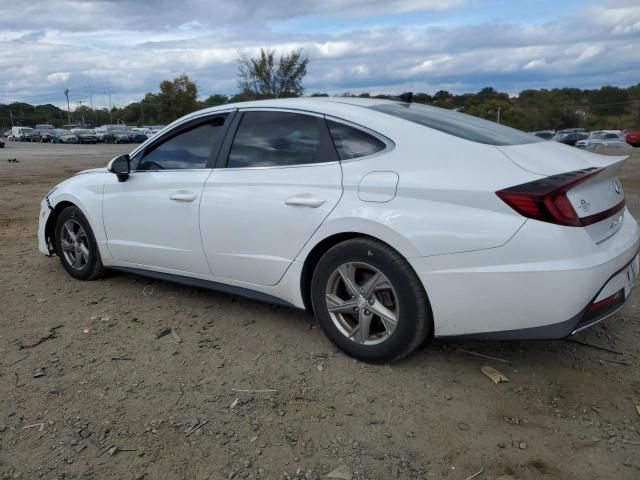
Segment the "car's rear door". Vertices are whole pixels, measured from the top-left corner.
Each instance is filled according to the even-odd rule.
[[[236,135],[227,135],[218,166],[207,180],[202,198],[200,222],[204,250],[215,277],[261,285],[276,285],[305,244],[339,201],[342,193],[340,164],[323,115],[271,109],[245,109],[236,116]]]
[[[114,260],[135,267],[159,269],[179,273],[211,274],[203,250],[199,228],[199,207],[205,182],[211,172],[233,112],[224,112],[198,119],[176,128],[149,145],[132,160],[132,172],[126,182],[118,182],[115,175],[104,185],[103,216],[109,250]]]

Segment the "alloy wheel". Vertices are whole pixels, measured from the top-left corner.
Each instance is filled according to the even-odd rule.
[[[331,275],[327,283],[325,296],[327,309],[332,322],[343,335],[358,344],[371,345],[382,343],[392,335],[397,326],[400,306],[396,292],[391,282],[381,271],[370,265],[360,262],[351,262],[340,265]]]
[[[63,255],[69,266],[75,270],[79,271],[85,269],[90,259],[89,239],[83,227],[76,220],[70,219],[63,224],[61,232],[61,239],[60,243]]]

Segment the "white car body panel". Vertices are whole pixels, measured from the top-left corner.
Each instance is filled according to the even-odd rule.
[[[289,167],[242,168],[216,169],[207,182],[202,200],[201,233],[206,254],[214,276],[265,285],[275,285],[312,235],[336,205],[342,193],[340,163],[334,163]]]
[[[306,305],[300,284],[305,262],[316,246],[332,236],[345,233],[371,236],[389,245],[406,258],[422,282],[429,299],[436,337],[547,329],[572,320],[594,299],[622,287],[627,296],[632,284],[624,279],[640,247],[640,229],[628,210],[583,228],[561,226],[522,217],[496,196],[495,191],[591,166],[603,170],[567,195],[578,212],[583,200],[591,206],[581,217],[605,210],[619,198],[613,189],[624,157],[606,157],[552,142],[500,147],[476,143],[359,106],[371,104],[357,99],[292,99],[242,103],[239,108],[267,107],[310,112],[356,125],[392,141],[382,153],[340,162],[283,168],[213,169],[132,173],[125,183],[104,168],[77,175],[59,185],[41,205],[39,249],[50,254],[45,226],[54,208],[64,202],[76,204],[91,223],[105,266],[146,270],[222,284],[265,294],[302,309]],[[131,157],[180,124],[216,112],[233,110],[227,106],[200,111],[178,120],[132,151]],[[190,201],[169,199],[174,194],[196,196]],[[293,196],[298,204],[286,204]]]
[[[612,275],[634,259],[640,246],[638,225],[628,212],[623,226],[617,235],[600,245],[594,244],[589,237],[577,229],[554,236],[554,231],[567,228],[528,220],[511,241],[501,248],[445,256],[414,258],[410,262],[428,289],[432,308],[438,320],[435,325],[435,336],[454,336],[518,330],[524,328],[547,327],[573,318],[585,308]],[[548,244],[544,241],[551,237],[557,240]],[[500,314],[496,315],[496,305],[499,305]],[[547,245],[543,250],[538,246],[542,244]]]
[[[206,180],[212,171],[204,168],[203,170],[152,171],[132,172],[127,182],[119,182],[115,175],[109,175],[104,186],[103,221],[111,257],[117,261],[140,264],[149,267],[167,268],[189,274],[210,274],[199,233],[200,201]]]

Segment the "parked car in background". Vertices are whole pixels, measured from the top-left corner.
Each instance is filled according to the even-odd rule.
[[[544,131],[540,131],[532,132],[532,134],[536,136],[545,140],[552,140],[555,134],[555,132],[553,131],[548,130]]]
[[[632,130],[628,130],[625,134],[625,139],[627,143],[635,147],[640,147],[640,129],[630,129]]]
[[[623,137],[612,134],[606,134],[601,138],[597,138],[585,141],[585,143],[578,147],[587,150],[596,150],[606,149],[629,150],[633,148]]]
[[[607,318],[626,304],[639,272],[639,226],[625,206],[625,192],[618,176],[627,157],[599,155],[541,139],[496,123],[450,110],[385,100],[347,98],[319,100],[304,98],[249,102],[206,109],[176,120],[168,129],[101,168],[81,172],[53,187],[41,202],[38,235],[40,252],[58,256],[66,272],[80,280],[98,279],[106,267],[216,289],[312,311],[327,336],[346,353],[363,361],[388,362],[404,357],[430,337],[514,339],[565,338]]]
[[[51,142],[54,135],[55,128],[53,125],[43,124],[38,124],[35,128],[41,136],[41,142],[44,143]]]
[[[134,127],[129,130],[133,132],[138,132],[143,133],[148,136],[152,135],[151,134],[151,130],[149,128],[143,127]]]
[[[71,129],[72,133],[77,136],[79,143],[86,144],[94,144],[98,143],[98,138],[94,131],[89,129]]]
[[[96,131],[96,135],[97,135],[99,141],[103,143],[115,143],[115,136],[113,132],[108,130],[107,130],[100,132]]]
[[[29,142],[40,141],[41,137],[37,131],[30,127],[14,126],[12,130],[11,140],[18,141],[23,141]]]
[[[576,142],[588,138],[589,134],[585,132],[581,131],[575,131],[560,131],[551,139],[557,142],[572,146],[575,146]]]
[[[41,135],[38,131],[34,129],[30,129],[26,134],[24,141],[33,142],[41,142]]]
[[[110,132],[113,134],[114,138],[114,143],[130,143],[129,133],[125,130],[114,130]]]
[[[0,139],[0,148],[4,148],[5,146],[5,142],[3,138],[1,136]]]
[[[132,143],[141,143],[147,140],[151,136],[139,131],[133,131],[129,132],[129,141]]]
[[[588,150],[598,150],[604,148],[628,149],[631,148],[624,138],[620,134],[609,131],[600,131],[598,132],[594,132],[586,139],[576,142],[576,147]]]
[[[54,129],[51,142],[54,143],[59,143],[76,144],[79,142],[78,137],[69,130],[61,129]]]
[[[614,139],[621,138],[617,134],[612,132],[608,133],[607,131],[602,130],[600,131],[596,131],[590,132],[588,137],[584,139],[580,140],[575,143],[575,146],[579,148],[585,148],[585,147],[589,141],[598,140],[605,138],[605,135],[609,139]]]

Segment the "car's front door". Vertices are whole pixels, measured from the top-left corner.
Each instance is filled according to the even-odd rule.
[[[203,189],[222,142],[231,113],[223,113],[194,121],[169,132],[135,156],[132,162],[132,172],[126,182],[119,182],[115,176],[104,185],[103,216],[108,246],[114,260],[143,268],[148,267],[179,273],[211,274],[203,250],[199,228],[199,208]]]
[[[205,253],[215,277],[262,285],[276,285],[305,244],[339,201],[342,191],[342,179],[341,168],[323,116],[273,110],[247,110],[242,113],[232,142],[227,141],[221,153],[223,162],[207,180],[202,200],[200,224]]]

